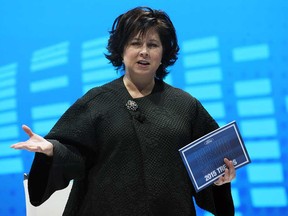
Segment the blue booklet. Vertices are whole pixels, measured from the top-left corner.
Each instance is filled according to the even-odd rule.
[[[246,149],[244,145],[243,140],[240,133],[235,121],[234,121],[222,127],[217,129],[179,149],[180,154],[193,184],[196,192],[198,192],[210,185],[215,181],[222,175],[224,174],[226,166],[224,162],[224,158],[226,158],[233,161],[235,169],[239,168],[251,162],[250,158]]]

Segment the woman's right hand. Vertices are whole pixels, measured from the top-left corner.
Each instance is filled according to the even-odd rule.
[[[37,152],[42,153],[48,156],[53,156],[53,147],[52,143],[51,143],[39,135],[34,133],[33,132],[28,126],[24,125],[22,125],[22,128],[29,137],[29,139],[23,142],[19,142],[12,145],[11,144],[11,148],[16,149],[23,150],[27,150],[33,152]]]

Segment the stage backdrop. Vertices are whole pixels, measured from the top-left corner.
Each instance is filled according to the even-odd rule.
[[[23,173],[29,172],[34,153],[13,150],[9,148],[11,144],[27,138],[20,128],[22,123],[28,124],[37,133],[45,135],[64,111],[78,98],[94,86],[98,86],[119,76],[103,56],[107,44],[108,32],[115,17],[125,11],[139,5],[145,5],[164,10],[170,15],[177,29],[181,49],[178,61],[167,78],[167,82],[190,93],[199,99],[221,126],[236,119],[252,160],[251,164],[237,172],[237,177],[233,184],[233,195],[238,216],[257,215],[287,215],[288,168],[287,164],[288,148],[288,66],[288,2],[284,0],[253,0],[249,1],[239,0],[157,0],[138,1],[124,0],[120,1],[112,0],[99,1],[91,0],[52,0],[46,1],[24,0],[0,0],[0,197],[0,216],[18,216],[25,215],[25,204],[23,188]],[[198,209],[199,215],[210,215]]]

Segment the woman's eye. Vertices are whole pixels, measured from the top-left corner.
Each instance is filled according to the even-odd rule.
[[[150,43],[152,44],[148,44],[148,47],[152,48],[156,48],[159,47],[157,43]]]
[[[131,45],[134,46],[139,46],[140,44],[140,42],[131,42]]]

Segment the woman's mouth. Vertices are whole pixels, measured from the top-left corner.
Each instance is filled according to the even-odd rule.
[[[144,60],[139,60],[141,61],[136,62],[141,65],[146,66],[150,64],[148,61]]]

